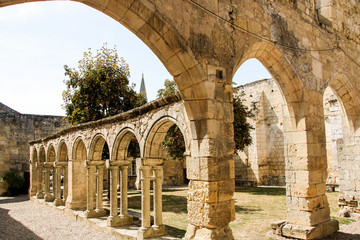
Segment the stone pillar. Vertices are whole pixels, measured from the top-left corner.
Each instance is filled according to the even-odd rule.
[[[96,210],[95,210],[98,216],[104,216],[106,215],[106,211],[103,208],[103,181],[104,169],[104,165],[99,165],[101,166],[97,166],[97,192],[96,197],[97,195],[96,202]]]
[[[43,166],[42,168],[41,163],[37,163],[37,192],[36,197],[39,199],[43,199],[44,197],[44,195],[42,187],[42,182]]]
[[[141,169],[141,207],[142,225],[141,225],[143,229],[150,228],[151,225],[150,220],[150,181],[151,167],[149,166],[142,166]]]
[[[94,210],[95,206],[94,199],[96,184],[95,185],[96,178],[95,174],[96,166],[87,166],[87,209],[85,212],[85,217],[88,218],[94,217],[95,213]]]
[[[45,191],[45,195],[44,197],[45,201],[49,202],[53,201],[53,198],[50,192],[50,167],[49,165],[45,165],[44,170],[44,175]]]
[[[162,180],[162,166],[165,160],[157,158],[144,158],[142,165],[140,169],[141,173],[141,179],[142,201],[141,205],[142,221],[142,226],[138,231],[137,238],[140,239],[162,236],[167,234],[167,231],[165,227],[162,223],[162,186],[161,188]],[[155,180],[154,185],[155,195],[154,199],[155,221],[155,225],[151,227],[150,210],[150,188],[151,180]],[[154,168],[155,178],[152,174]]]
[[[163,167],[161,166],[153,166],[155,178],[154,183],[154,210],[155,214],[154,219],[154,227],[158,228],[163,227],[162,218],[162,171]]]
[[[285,132],[288,139],[286,154],[286,174],[287,196],[287,219],[284,221],[279,221],[272,224],[273,232],[280,235],[293,238],[308,239],[316,239],[325,237],[332,234],[338,230],[338,221],[330,218],[330,211],[326,195],[325,196],[326,188],[327,171],[325,131],[323,113],[322,95],[317,92],[310,92],[303,95],[308,96],[299,106],[300,112],[293,121],[293,126]]]
[[[120,216],[127,216],[128,214],[128,197],[127,193],[128,189],[128,166],[122,166],[120,167],[121,171],[121,193],[120,212]]]
[[[35,160],[30,160],[29,164],[30,168],[31,177],[30,178],[30,184],[29,195],[32,196],[36,196],[38,184],[37,181],[37,169]]]
[[[68,163],[68,167],[65,176],[67,176],[66,182],[68,182],[64,184],[65,188],[67,185],[66,207],[71,209],[78,210],[86,210],[87,206],[87,193],[86,188],[87,184],[86,171],[86,167],[84,167],[84,161],[79,159],[69,159]]]
[[[69,174],[67,165],[65,165],[63,169],[64,176],[63,177],[63,188],[64,188],[63,192],[63,196],[64,202],[66,202],[68,194],[68,174]]]
[[[191,70],[195,70],[190,76],[193,81],[196,79],[196,83],[191,86],[178,86],[183,96],[184,104],[190,124],[192,136],[190,149],[191,155],[186,158],[187,176],[189,180],[189,190],[187,196],[187,203],[189,224],[184,239],[189,240],[195,239],[212,240],[227,240],[234,239],[232,232],[229,226],[230,221],[234,220],[235,212],[235,207],[234,200],[232,199],[235,188],[234,141],[233,116],[232,80],[230,74],[233,69],[227,69],[220,66],[208,65],[201,65],[199,64]],[[186,74],[177,76],[179,83],[184,82],[183,76],[186,78]]]
[[[108,161],[107,166],[110,171],[111,196],[110,199],[110,215],[107,220],[107,225],[113,227],[123,226],[127,225],[131,225],[133,221],[133,217],[128,214],[128,210],[127,187],[127,169],[129,164],[131,164],[131,161],[124,160],[122,161]],[[117,200],[117,194],[119,174],[119,167],[121,170],[121,178],[120,182],[121,194],[120,215],[118,215]]]
[[[54,193],[55,197],[54,204],[55,206],[59,206],[64,204],[64,202],[61,198],[61,171],[62,167],[57,165],[55,167],[55,173],[53,177],[54,180],[55,178],[55,187],[54,185],[55,195]]]
[[[117,198],[117,189],[118,173],[119,167],[117,166],[109,166],[108,168],[110,172],[110,215],[107,220],[108,224],[108,226],[112,226],[111,222],[112,222],[114,218],[118,215]]]

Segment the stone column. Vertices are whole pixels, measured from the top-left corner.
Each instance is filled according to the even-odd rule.
[[[87,209],[85,212],[85,217],[88,218],[94,217],[94,211],[95,205],[94,201],[96,184],[95,185],[96,178],[95,174],[96,166],[87,166]]]
[[[108,168],[110,172],[110,215],[107,220],[108,224],[108,226],[112,226],[112,224],[111,224],[114,218],[118,215],[117,199],[117,189],[118,175],[118,171],[119,167],[117,166],[109,166]]]
[[[43,199],[44,197],[44,195],[42,187],[42,180],[43,168],[41,164],[42,163],[37,162],[37,192],[36,197],[39,199]]]
[[[55,167],[55,173],[53,177],[56,181],[55,182],[54,191],[55,189],[55,197],[54,204],[55,206],[59,206],[64,204],[64,202],[61,198],[61,171],[62,167],[57,165]]]
[[[63,169],[64,176],[63,177],[63,196],[64,202],[66,202],[68,194],[68,176],[69,172],[68,171],[68,167],[65,165]]]
[[[96,210],[95,210],[98,216],[104,216],[106,215],[106,211],[103,208],[103,181],[104,169],[104,165],[99,165],[101,166],[97,166],[97,192],[96,197],[97,195],[96,202]]]
[[[128,166],[122,166],[120,167],[121,171],[121,193],[120,212],[120,216],[127,216],[128,214],[128,197],[127,193],[128,189]]]
[[[288,140],[286,152],[286,173],[287,195],[287,219],[284,221],[279,221],[272,224],[273,232],[280,235],[293,238],[308,239],[316,239],[325,237],[333,233],[338,230],[338,221],[330,218],[330,211],[326,195],[325,196],[326,188],[327,171],[325,131],[323,113],[322,95],[317,92],[306,92],[304,95],[308,97],[299,106],[300,112],[292,122],[293,123],[287,131],[286,136]]]
[[[150,181],[151,167],[149,166],[142,166],[141,169],[141,207],[142,225],[141,225],[143,229],[150,228],[151,224],[150,223]]]
[[[110,178],[111,184],[110,212],[110,215],[107,220],[107,225],[113,227],[123,226],[127,225],[131,225],[133,221],[133,217],[128,214],[128,210],[127,187],[127,169],[129,164],[131,164],[131,161],[124,160],[122,161],[109,161],[107,164],[111,174]],[[121,196],[120,213],[121,214],[117,215],[118,210],[117,205],[117,194],[119,174],[119,168],[121,168],[121,176],[120,180]]]
[[[37,169],[35,160],[30,160],[29,163],[31,176],[30,179],[30,184],[29,195],[32,196],[36,196],[38,184],[37,181]]]
[[[154,184],[154,210],[155,214],[154,218],[154,227],[158,228],[163,227],[162,218],[162,172],[163,166],[154,166],[153,168],[155,177]]]
[[[45,191],[45,195],[44,197],[45,201],[49,202],[51,197],[50,192],[50,170],[49,166],[45,165],[44,168],[44,177]]]
[[[141,179],[142,201],[141,209],[142,215],[142,227],[138,231],[137,235],[138,239],[144,239],[146,238],[162,236],[167,234],[167,231],[165,227],[162,223],[162,186],[161,188],[162,180],[162,166],[165,160],[158,158],[144,158],[141,168]],[[154,189],[155,193],[154,198],[155,222],[155,226],[151,226],[150,211],[150,188],[151,180],[154,180]],[[154,168],[155,178],[152,174]]]
[[[86,189],[87,183],[87,177],[86,175],[87,169],[84,165],[87,161],[82,160],[78,159],[69,159],[68,163],[67,174],[64,175],[69,177],[67,177],[67,183],[63,186],[68,186],[67,190],[66,203],[66,207],[71,209],[78,210],[86,210],[87,206],[87,193]]]

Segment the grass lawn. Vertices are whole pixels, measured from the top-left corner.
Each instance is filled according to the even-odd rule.
[[[286,202],[285,189],[280,188],[244,187],[237,187],[234,194],[235,204],[235,221],[230,223],[235,239],[272,239],[265,235],[271,230],[271,222],[278,220],[286,219]],[[184,237],[188,223],[187,218],[186,197],[187,191],[183,189],[176,190],[163,190],[163,222],[167,227],[169,235],[180,238]],[[338,210],[337,204],[338,196],[338,192],[329,192],[327,195],[330,207],[332,217],[338,219],[341,224],[348,224],[352,221],[342,218],[338,218],[334,216]],[[141,196],[139,191],[129,191],[129,209],[137,212],[141,212]]]

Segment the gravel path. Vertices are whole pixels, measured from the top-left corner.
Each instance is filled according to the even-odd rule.
[[[110,234],[102,232],[72,218],[60,212],[40,204],[35,203],[29,200],[27,195],[23,195],[15,198],[11,197],[0,197],[0,239],[3,240],[35,239],[33,240],[47,239],[51,240],[70,239],[99,239],[116,240],[118,238]]]
[[[99,231],[82,222],[80,222],[60,212],[40,204],[38,204],[29,200],[27,195],[15,197],[0,197],[0,240],[29,240],[27,239],[37,240],[43,239],[56,240],[64,239],[68,240],[77,239],[75,240],[86,239],[100,239],[115,240],[119,238],[110,234]],[[326,240],[360,240],[360,220],[357,221],[348,225],[342,225],[339,232],[335,233],[332,237],[326,238]],[[283,239],[275,236],[273,236],[274,238]]]

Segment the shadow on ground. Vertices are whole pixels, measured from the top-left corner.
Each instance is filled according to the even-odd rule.
[[[284,188],[280,188],[262,187],[236,187],[235,192],[242,193],[248,193],[254,195],[266,195],[273,196],[286,195],[286,189]]]
[[[0,239],[13,240],[23,239],[28,240],[39,240],[43,239],[41,238],[22,224],[14,219],[9,215],[9,210],[2,208],[3,204],[16,203],[25,201],[29,200],[27,196],[28,195],[20,195],[22,196],[14,197],[0,197]]]

